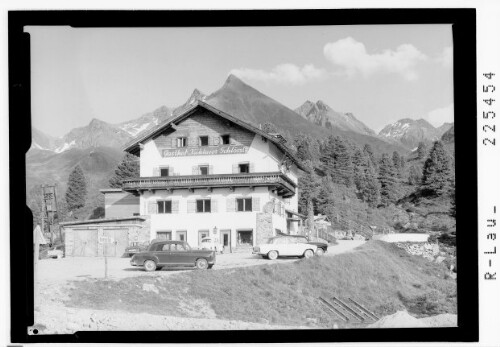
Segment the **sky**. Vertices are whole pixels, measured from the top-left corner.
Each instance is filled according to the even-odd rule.
[[[386,125],[403,118],[426,119],[436,127],[453,120],[452,25],[370,25],[283,27],[195,28],[113,28],[25,27],[31,38],[32,126],[52,136],[62,136],[75,127],[85,126],[94,118],[115,124],[136,118],[161,106],[175,107],[184,103],[196,87],[208,95],[220,88],[230,73],[234,74],[253,87],[290,108],[295,109],[307,100],[314,101],[321,100],[338,112],[352,112],[356,118],[378,132]]]

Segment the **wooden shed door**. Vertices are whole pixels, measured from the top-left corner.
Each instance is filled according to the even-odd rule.
[[[74,240],[73,256],[92,257],[97,256],[97,229],[81,230],[76,229],[73,230]]]
[[[115,257],[120,257],[125,253],[125,249],[128,245],[128,229],[103,229],[103,235],[112,239],[113,243],[103,244],[103,252],[106,256]]]

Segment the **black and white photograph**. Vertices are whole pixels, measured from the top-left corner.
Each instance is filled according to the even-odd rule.
[[[35,328],[41,333],[64,334],[87,330],[224,330],[450,327],[457,326],[454,188],[454,153],[453,46],[451,25],[435,25],[200,28],[115,28],[25,27],[31,38],[32,144],[26,155],[26,201],[32,212],[39,253],[35,290]]]
[[[474,110],[474,16],[470,10],[335,10],[283,11],[103,11],[9,12],[10,113],[10,254],[12,302],[26,297],[26,316],[16,322],[15,342],[143,342],[277,342],[474,341],[478,334],[477,255],[476,119],[465,121]],[[484,74],[487,92],[495,90],[494,72]]]

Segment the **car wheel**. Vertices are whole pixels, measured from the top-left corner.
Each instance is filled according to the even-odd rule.
[[[267,255],[267,256],[270,260],[274,260],[278,258],[278,252],[274,250],[270,251]]]
[[[151,260],[146,260],[144,263],[144,267],[147,272],[151,272],[156,270],[157,267],[155,262]]]
[[[306,250],[304,253],[304,257],[307,258],[312,258],[310,257],[314,256],[314,252],[310,249]]]
[[[206,259],[201,258],[201,259],[196,260],[196,261],[195,265],[197,269],[202,270],[204,270],[208,268],[208,263]]]
[[[325,252],[324,251],[322,248],[318,248],[316,252],[316,255],[320,256],[324,255]]]

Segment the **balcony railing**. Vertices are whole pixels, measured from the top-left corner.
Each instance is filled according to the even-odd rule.
[[[229,174],[203,175],[179,176],[155,177],[141,177],[133,179],[127,179],[122,181],[122,189],[126,191],[134,191],[138,192],[146,190],[153,190],[164,189],[168,190],[175,189],[190,189],[226,187],[232,188],[237,187],[249,187],[268,186],[273,187],[277,190],[278,194],[286,198],[294,195],[296,184],[282,172],[270,172],[268,173],[251,173]]]

